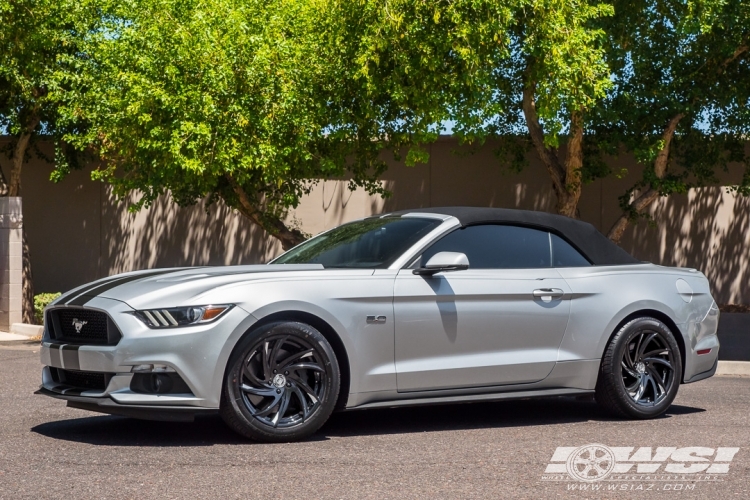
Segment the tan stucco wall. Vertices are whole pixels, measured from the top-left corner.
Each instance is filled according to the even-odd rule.
[[[239,215],[222,205],[179,208],[164,199],[137,214],[128,213],[127,204],[114,201],[105,185],[91,181],[88,171],[75,171],[58,185],[48,181],[52,166],[34,157],[22,172],[24,219],[31,251],[36,291],[61,291],[102,276],[135,269],[189,265],[262,263],[280,252],[280,246]],[[471,154],[450,138],[444,138],[431,146],[430,163],[410,168],[394,162],[382,179],[394,195],[386,201],[359,191],[349,192],[344,181],[321,181],[289,216],[298,220],[303,230],[312,234],[350,220],[380,212],[407,208],[453,205],[490,206],[551,211],[555,203],[548,176],[533,152],[529,154],[530,164],[520,175],[503,170],[490,143]],[[659,201],[653,209],[653,225],[643,222],[628,229],[621,245],[638,258],[662,264],[695,267],[708,274],[720,303],[750,303],[750,199],[736,198],[721,187],[709,187]],[[581,217],[605,232],[620,214],[617,198],[640,174],[631,158],[612,159],[614,169],[629,168],[629,174],[622,179],[610,178],[585,186],[579,208]],[[734,171],[721,179],[726,185],[738,180]],[[0,158],[0,163],[8,173],[7,159]]]

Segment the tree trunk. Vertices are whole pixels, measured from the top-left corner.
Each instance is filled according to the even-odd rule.
[[[13,150],[9,187],[9,196],[13,197],[20,196],[21,188],[21,175],[22,169],[25,159],[27,147],[36,127],[40,121],[38,117],[32,115],[18,137],[16,144]]]
[[[629,210],[621,215],[611,228],[607,236],[614,242],[618,243],[631,221],[636,218],[654,202],[659,196],[659,190],[652,185],[633,199],[629,206]],[[685,116],[680,112],[670,120],[662,135],[663,146],[658,155],[654,163],[654,173],[657,179],[663,179],[667,171],[669,156],[671,142],[679,122]]]
[[[583,163],[583,113],[579,110],[571,112],[570,133],[567,145],[567,150],[564,164],[559,158],[557,149],[548,147],[544,142],[544,133],[536,112],[534,94],[536,87],[532,84],[524,88],[522,106],[529,133],[533,144],[552,181],[552,187],[557,199],[556,206],[556,213],[577,219],[577,206],[580,199],[582,186],[581,177],[581,171]]]
[[[303,242],[307,238],[298,230],[287,227],[281,219],[269,217],[258,210],[250,200],[246,192],[237,183],[232,177],[227,175],[227,179],[238,198],[239,204],[237,208],[243,215],[266,231],[281,242],[282,248],[286,251]]]
[[[9,190],[7,182],[1,166],[0,167],[0,197],[7,197],[9,192]]]

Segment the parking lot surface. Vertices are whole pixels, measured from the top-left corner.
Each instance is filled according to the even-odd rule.
[[[649,421],[615,420],[601,413],[593,402],[563,398],[343,412],[334,415],[312,440],[301,443],[268,445],[249,442],[227,430],[219,417],[203,417],[192,423],[146,422],[67,409],[64,402],[33,394],[39,384],[41,366],[34,347],[0,347],[0,498],[162,498],[324,498],[381,499],[422,498],[750,498],[750,378],[717,377],[681,388],[675,403],[665,417]],[[658,449],[698,447],[664,460],[657,474],[642,474],[616,481],[612,474],[596,482],[577,481],[569,476],[545,474],[551,464],[558,469],[566,463],[552,458],[558,447],[574,448],[594,442],[615,449],[633,448],[631,453],[620,452],[616,460],[647,461],[659,465]],[[740,448],[731,458],[722,462],[725,474],[664,473],[666,467],[698,467],[718,463],[717,448]],[[683,464],[673,464],[681,455]]]

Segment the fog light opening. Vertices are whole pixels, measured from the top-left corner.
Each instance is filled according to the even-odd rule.
[[[158,374],[152,374],[150,378],[150,382],[151,390],[154,394],[160,394],[169,393],[172,388],[172,381],[170,377],[166,375]]]

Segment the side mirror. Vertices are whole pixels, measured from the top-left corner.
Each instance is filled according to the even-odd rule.
[[[469,268],[469,261],[467,257],[464,253],[454,252],[439,252],[432,257],[424,266],[413,270],[413,274],[431,276],[439,272],[465,270]]]

